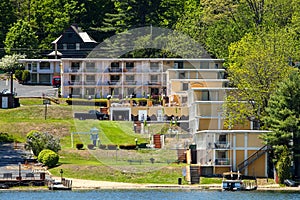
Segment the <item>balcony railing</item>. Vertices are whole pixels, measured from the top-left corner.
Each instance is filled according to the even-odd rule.
[[[218,165],[230,165],[230,162],[229,158],[216,158],[215,161],[215,163],[213,164]]]
[[[214,148],[217,149],[229,149],[230,147],[230,143],[225,141],[216,141],[214,144]]]

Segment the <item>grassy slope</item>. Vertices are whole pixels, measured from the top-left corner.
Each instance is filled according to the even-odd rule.
[[[71,148],[70,138],[71,132],[87,132],[93,127],[98,127],[101,143],[106,144],[135,144],[135,137],[139,142],[147,142],[147,138],[145,138],[140,134],[134,134],[131,122],[100,121],[96,120],[74,120],[72,117],[74,109],[72,106],[62,105],[51,105],[47,107],[47,118],[45,121],[45,107],[42,103],[42,99],[21,99],[20,102],[22,106],[18,108],[5,110],[0,108],[0,132],[6,132],[13,135],[20,141],[24,142],[27,133],[32,130],[37,130],[50,133],[60,138],[63,150],[60,153],[60,166],[56,168],[50,169],[52,174],[59,176],[59,170],[64,168],[64,176],[72,178],[79,178],[95,180],[117,181],[143,183],[177,183],[177,178],[181,176],[181,172],[182,166],[175,164],[169,164],[159,165],[156,169],[152,169],[145,173],[139,173],[125,172],[113,166],[109,166],[105,163],[98,160],[88,150],[78,151]],[[168,156],[168,152],[163,152],[155,151],[145,152],[141,151],[133,155],[139,158],[147,158],[154,157],[158,160]],[[76,142],[83,142],[86,144],[90,143],[89,136],[79,135],[74,135],[74,147]],[[92,109],[87,107],[76,107],[82,111]],[[123,165],[129,165],[125,160]],[[128,168],[133,166],[124,166]]]

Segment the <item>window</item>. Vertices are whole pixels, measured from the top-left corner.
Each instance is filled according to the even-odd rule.
[[[218,75],[218,79],[224,79],[224,72],[219,72]]]
[[[134,81],[135,78],[134,75],[127,75],[126,77],[126,81]]]
[[[72,72],[77,72],[80,68],[80,63],[78,62],[72,62],[71,64],[71,68]]]
[[[119,68],[119,62],[112,62],[111,64],[111,68]]]
[[[42,70],[50,70],[50,63],[48,62],[41,62],[39,67],[41,71]]]
[[[182,89],[183,91],[187,91],[189,88],[189,84],[187,83],[182,83]]]
[[[209,99],[209,91],[208,90],[204,90],[203,92],[202,90],[202,101],[209,101],[210,97]]]
[[[80,50],[80,43],[76,43],[76,50]]]
[[[95,93],[95,88],[86,88],[86,95],[94,95]]]
[[[119,81],[120,80],[120,76],[118,75],[111,75],[111,79],[109,80],[114,81]]]
[[[32,70],[33,72],[37,72],[37,63],[33,63],[32,66]]]
[[[132,71],[134,67],[134,62],[126,62],[126,68],[128,71]]]
[[[87,75],[86,77],[86,81],[89,82],[95,82],[95,75]]]
[[[27,64],[27,68],[30,72],[31,70],[32,64],[30,63]]]
[[[151,75],[150,79],[152,83],[153,82],[158,82],[158,75]]]
[[[74,95],[81,95],[81,89],[79,88],[71,88],[71,92],[70,93]]]
[[[81,81],[80,80],[80,76],[72,75],[71,76],[71,81],[72,83],[77,82]]]
[[[185,79],[185,72],[180,72],[179,75],[179,79]]]
[[[157,62],[150,62],[150,69],[153,71],[158,71],[159,69],[159,63]]]
[[[50,74],[40,74],[39,77],[39,82],[42,83],[50,83],[51,81],[50,82],[51,78],[50,80]]]
[[[95,72],[95,63],[93,62],[87,62],[86,65],[86,71],[89,72]]]
[[[63,44],[63,50],[67,50],[67,44]]]
[[[183,62],[181,61],[175,61],[174,64],[174,68],[177,69],[183,69]]]
[[[215,63],[215,69],[219,69],[219,64],[217,63]]]
[[[201,62],[200,65],[200,69],[209,69],[209,63],[207,62]]]

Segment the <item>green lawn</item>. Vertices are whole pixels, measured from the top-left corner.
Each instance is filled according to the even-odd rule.
[[[21,107],[12,109],[0,109],[0,132],[12,134],[17,141],[25,142],[26,138],[26,134],[32,130],[36,130],[49,133],[60,138],[62,149],[59,153],[60,157],[59,165],[55,168],[50,169],[50,172],[55,175],[60,176],[59,170],[64,169],[64,176],[71,178],[78,178],[96,180],[116,181],[138,183],[177,183],[177,179],[181,176],[181,172],[184,165],[172,164],[172,160],[176,160],[176,151],[172,150],[110,150],[87,150],[86,145],[91,143],[90,134],[74,134],[74,148],[71,148],[71,132],[88,132],[94,127],[99,130],[99,137],[102,144],[129,145],[135,145],[135,140],[137,137],[139,143],[149,142],[149,134],[136,134],[133,130],[133,123],[129,122],[89,120],[83,120],[73,119],[73,113],[78,110],[84,112],[96,108],[89,106],[69,106],[64,103],[59,105],[54,104],[47,106],[47,117],[45,120],[45,107],[42,103],[42,99],[20,99]],[[79,150],[75,149],[76,143],[85,143],[85,150]],[[142,164],[134,163],[131,166],[128,160],[143,160]],[[153,125],[152,129],[156,133],[162,125],[158,126]],[[155,165],[150,162],[151,158],[155,159]]]

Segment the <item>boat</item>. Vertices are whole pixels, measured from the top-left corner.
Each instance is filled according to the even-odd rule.
[[[257,188],[257,181],[255,177],[247,177],[247,179],[243,179],[242,177],[243,177],[241,173],[239,172],[225,172],[224,174],[223,172],[222,189],[224,191],[247,191],[256,190]]]

